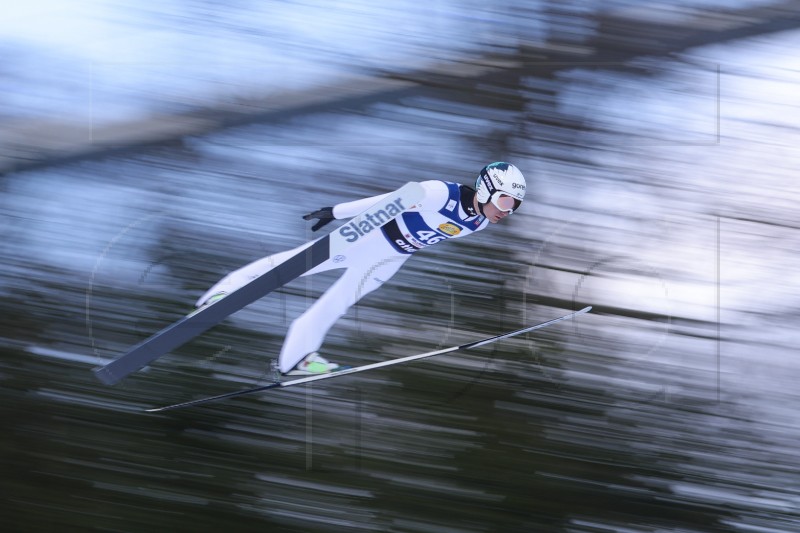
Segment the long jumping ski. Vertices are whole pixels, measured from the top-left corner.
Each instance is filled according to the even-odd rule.
[[[462,350],[468,350],[501,340],[546,327],[556,323],[570,319],[590,311],[592,307],[588,306],[582,309],[542,323],[472,342],[421,354],[413,355],[345,369],[329,373],[310,376],[237,391],[157,408],[146,409],[146,412],[156,412],[189,407],[255,393],[266,391],[271,389],[286,388],[294,386],[380,368],[409,362]]]
[[[369,232],[376,230],[420,201],[424,195],[424,190],[419,183],[409,182],[339,228],[319,239],[271,270],[216,302],[184,317],[138,344],[112,362],[93,370],[97,378],[105,384],[112,385],[201,334],[234,313],[302,275],[330,258],[346,252],[347,247]]]

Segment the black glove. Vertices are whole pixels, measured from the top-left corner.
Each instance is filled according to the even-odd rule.
[[[335,219],[333,212],[333,207],[325,207],[318,210],[303,216],[303,220],[319,219],[312,227],[312,231],[316,231],[323,227]]]

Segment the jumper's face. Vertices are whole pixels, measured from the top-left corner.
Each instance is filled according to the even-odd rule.
[[[496,193],[490,198],[491,203],[501,211],[511,215],[521,204],[521,200],[515,198],[509,195],[500,193]]]
[[[496,223],[511,214],[519,208],[522,202],[521,200],[499,192],[492,195],[489,202],[484,205],[484,214],[491,223]]]
[[[488,203],[484,205],[484,214],[489,222],[493,223],[497,223],[509,215],[509,212],[498,209],[492,202],[488,202]]]

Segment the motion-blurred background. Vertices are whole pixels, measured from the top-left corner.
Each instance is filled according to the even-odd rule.
[[[798,341],[798,158],[800,2],[775,0],[589,1],[524,0],[348,1],[29,1],[4,8],[0,24],[0,230],[1,530],[6,531],[213,531],[580,532],[703,531],[780,532],[800,531]],[[594,305],[594,313],[523,338],[411,365],[160,415],[144,414],[143,409],[269,382],[269,361],[279,349],[288,324],[336,278],[330,274],[294,282],[115,387],[101,386],[90,371],[189,311],[198,295],[227,272],[259,257],[302,244],[314,236],[300,215],[321,207],[394,189],[410,180],[447,179],[471,185],[480,167],[496,159],[514,162],[528,178],[528,198],[519,214],[471,239],[443,244],[416,255],[388,286],[369,296],[333,328],[323,352],[338,362],[358,364],[459,344]]]

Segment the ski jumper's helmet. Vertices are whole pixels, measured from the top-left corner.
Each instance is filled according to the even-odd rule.
[[[514,165],[504,162],[496,162],[488,165],[481,170],[476,182],[476,194],[480,210],[483,215],[484,205],[491,201],[500,210],[510,214],[517,210],[521,204],[526,190],[526,184],[524,176]]]

